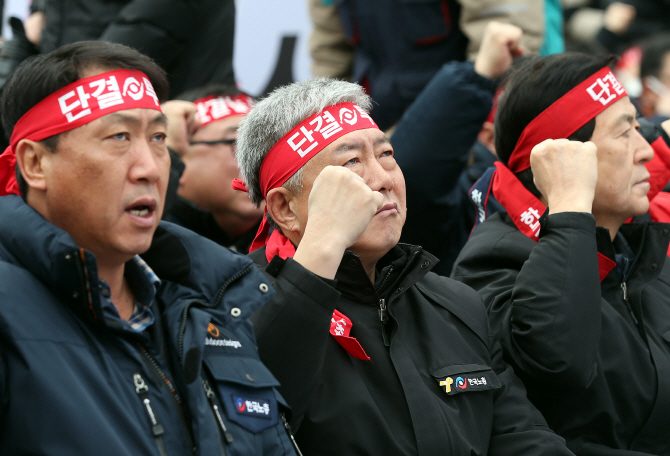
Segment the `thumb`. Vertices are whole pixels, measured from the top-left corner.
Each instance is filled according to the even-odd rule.
[[[385,198],[383,194],[377,191],[373,191],[373,200],[375,203],[376,207],[376,211],[378,211],[383,207],[385,202]]]

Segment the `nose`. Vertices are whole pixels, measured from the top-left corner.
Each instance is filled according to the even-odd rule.
[[[151,184],[155,183],[162,175],[162,170],[161,161],[155,146],[153,148],[148,139],[138,138],[133,146],[132,157],[133,162],[130,171],[130,177],[133,182],[145,182]],[[165,155],[169,152],[164,151]]]
[[[636,149],[635,154],[635,161],[642,164],[650,162],[654,158],[654,153],[653,149],[650,145],[637,130],[635,137],[637,142],[635,145]]]
[[[377,157],[370,159],[370,165],[366,167],[364,179],[365,179],[367,185],[374,191],[378,191],[382,193],[388,192],[393,188],[394,184],[391,174],[382,164]]]

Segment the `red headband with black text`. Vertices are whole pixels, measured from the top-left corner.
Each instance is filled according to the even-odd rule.
[[[375,122],[364,110],[354,103],[340,103],[325,108],[309,117],[296,126],[281,138],[271,149],[266,156],[260,168],[260,189],[264,198],[270,190],[281,186],[312,158],[330,144],[341,137],[353,131],[370,128],[378,128]],[[269,225],[265,216],[249,251],[259,248],[268,242]],[[246,184],[236,179],[233,183],[233,188],[246,191]]]
[[[533,147],[547,139],[554,139],[567,138],[590,120],[615,102],[628,95],[609,67],[605,67],[588,78],[556,101],[528,124],[523,131],[509,159],[507,166],[514,174],[530,168],[530,154]]]
[[[8,147],[0,157],[0,196],[10,194],[20,194],[15,178],[16,146],[23,139],[38,141],[77,128],[103,116],[117,111],[138,108],[145,108],[161,111],[159,101],[151,83],[143,72],[134,70],[115,70],[78,80],[58,90],[41,101],[22,116],[14,127]]]

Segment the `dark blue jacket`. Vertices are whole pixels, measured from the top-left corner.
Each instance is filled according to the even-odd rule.
[[[79,455],[205,455],[294,454],[279,411],[283,401],[275,391],[278,382],[258,359],[253,328],[247,317],[275,293],[246,257],[238,255],[173,224],[161,223],[151,248],[143,257],[162,280],[153,309],[158,318],[152,327],[152,338],[125,329],[105,318],[101,309],[95,255],[76,246],[69,234],[48,222],[16,196],[0,197],[0,384],[0,454]],[[209,402],[205,383],[213,390],[214,395]],[[216,408],[226,432],[215,415]]]
[[[469,189],[481,175],[497,158],[478,142],[473,149],[473,162],[469,164],[470,151],[492,106],[496,83],[476,73],[471,62],[450,62],[442,67],[403,116],[391,139],[396,160],[406,179],[408,214],[401,238],[401,242],[419,245],[439,258],[440,262],[432,271],[448,277],[456,257],[467,240],[475,221],[476,212],[469,199]]]
[[[381,129],[388,129],[398,121],[402,114],[445,62],[453,60],[464,60],[468,40],[459,28],[460,6],[458,0],[336,0],[344,29],[355,49],[352,79],[364,85],[376,103],[371,114]]]

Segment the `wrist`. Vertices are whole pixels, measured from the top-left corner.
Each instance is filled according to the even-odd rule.
[[[344,254],[346,247],[340,242],[332,236],[325,235],[313,236],[306,232],[298,245],[293,259],[311,272],[323,278],[330,279],[334,279],[338,268]]]

